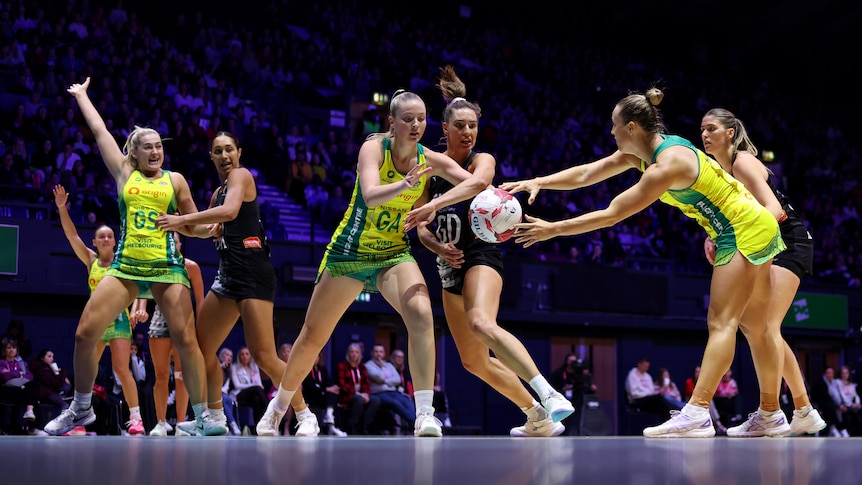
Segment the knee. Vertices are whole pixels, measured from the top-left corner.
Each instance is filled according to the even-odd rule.
[[[484,315],[477,315],[475,316],[471,316],[469,320],[469,325],[472,332],[483,341],[493,337],[494,331],[497,326],[493,319],[488,318]]]

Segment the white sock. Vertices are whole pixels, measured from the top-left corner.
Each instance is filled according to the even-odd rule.
[[[75,390],[72,406],[75,410],[83,410],[87,409],[91,407],[92,397],[92,393],[80,393]]]
[[[780,408],[779,410],[771,411],[766,411],[760,408],[758,408],[757,412],[763,417],[767,418],[772,416],[780,412]]]
[[[427,413],[434,414],[433,401],[434,390],[418,390],[414,392],[414,397],[417,413]]]
[[[297,420],[301,420],[311,416],[313,416],[313,412],[308,408],[307,407],[304,409],[296,413],[297,419]]]
[[[279,388],[277,394],[273,397],[275,409],[281,412],[285,412],[288,408],[293,397],[296,391],[291,391],[284,389],[279,383]]]
[[[140,410],[140,406],[134,406],[136,407],[131,407],[129,408],[130,414],[130,420],[141,420]]]
[[[209,413],[213,420],[218,421],[225,421],[226,419],[223,408],[209,408]]]
[[[531,408],[522,407],[521,409],[525,414],[529,421],[542,421],[548,417],[548,413],[540,403],[533,399]]]
[[[807,405],[797,410],[795,410],[801,417],[805,417],[806,416],[813,410],[813,406],[811,405]]]
[[[531,387],[537,394],[542,400],[547,396],[555,392],[553,388],[543,376],[540,374],[530,379],[529,383]]]
[[[690,404],[686,404],[681,411],[684,415],[690,418],[694,419],[698,419],[708,417],[709,413],[708,408],[704,408],[696,406]]]

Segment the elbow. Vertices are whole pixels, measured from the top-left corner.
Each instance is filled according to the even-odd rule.
[[[479,193],[484,190],[492,184],[483,178],[479,177],[471,177],[468,183],[468,187],[470,188],[470,192],[475,195]]]

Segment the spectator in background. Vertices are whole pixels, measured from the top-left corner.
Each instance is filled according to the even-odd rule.
[[[394,349],[390,355],[390,359],[397,372],[398,372],[402,383],[399,385],[397,390],[401,393],[406,395],[412,398],[414,392],[412,379],[405,363],[405,356],[403,351],[399,349]]]
[[[228,348],[224,347],[219,350],[218,354],[219,363],[223,373],[222,399],[224,412],[228,423],[229,430],[231,435],[238,436],[242,434],[234,415],[234,399],[230,394],[232,382],[231,379],[231,369],[233,362],[233,352]]]
[[[16,343],[17,349],[17,357],[19,361],[26,361],[32,354],[33,348],[31,340],[24,327],[23,321],[16,319],[11,319],[8,324],[6,331],[0,338],[14,340]]]
[[[254,361],[248,348],[243,346],[238,351],[236,363],[231,366],[231,378],[232,386],[231,395],[238,405],[252,408],[255,424],[259,421],[263,415],[269,400],[263,387],[260,369]]]
[[[682,408],[672,405],[659,393],[652,377],[649,373],[650,361],[645,357],[641,357],[638,361],[636,366],[631,369],[628,374],[626,379],[625,388],[631,405],[637,407],[643,412],[666,416],[670,410],[678,410]]]
[[[855,437],[862,436],[862,403],[857,392],[857,384],[851,381],[851,372],[849,366],[845,365],[841,367],[839,378],[835,380],[833,384],[836,390],[835,394],[838,398],[836,403],[837,407],[838,427],[843,437],[847,437],[851,436]]]
[[[659,368],[659,379],[656,385],[659,394],[663,396],[668,403],[675,409],[680,409],[686,404],[682,401],[682,397],[676,385],[671,378],[669,371],[665,368]]]
[[[322,364],[321,355],[319,354],[311,371],[302,384],[303,394],[310,409],[317,414],[326,434],[332,436],[345,437],[347,433],[336,427],[334,411],[338,403],[338,397],[340,392],[338,384],[331,377],[325,365]]]
[[[403,393],[398,392],[397,388],[401,385],[401,376],[392,364],[385,359],[385,347],[380,344],[375,344],[372,349],[372,357],[365,365],[370,383],[371,394],[379,399],[381,408],[391,410],[401,418],[402,427],[408,426],[412,429],[416,411],[413,401]]]
[[[821,377],[813,382],[811,396],[813,404],[816,406],[824,420],[827,424],[829,436],[836,437],[840,437],[844,434],[838,428],[839,421],[837,413],[840,396],[838,396],[835,378],[834,367],[828,366]]]
[[[551,374],[549,381],[554,388],[560,390],[566,398],[570,400],[576,411],[562,422],[566,428],[566,434],[572,436],[580,435],[580,424],[583,413],[584,394],[596,393],[597,386],[592,383],[592,377],[588,368],[578,354],[573,352],[567,355],[562,365]]]
[[[34,360],[30,364],[30,370],[39,386],[37,395],[40,401],[53,404],[62,410],[67,409],[69,405],[66,399],[71,398],[71,383],[65,370],[60,368],[54,360],[54,352],[48,349],[44,349],[39,352]]]
[[[719,412],[720,419],[724,425],[728,427],[743,420],[742,411],[742,404],[738,386],[736,381],[732,378],[733,371],[729,368],[722,378],[715,392],[713,399]]]
[[[354,342],[349,345],[344,360],[338,363],[337,381],[339,388],[338,402],[341,407],[348,411],[349,435],[367,435],[371,430],[369,429],[375,420],[381,403],[378,397],[371,394],[370,382],[365,364],[362,361],[362,350],[359,344]]]
[[[38,403],[39,384],[34,379],[25,362],[19,358],[17,342],[11,339],[5,338],[0,341],[0,347],[3,351],[3,357],[0,361],[0,398],[12,401],[25,409],[22,417],[25,422],[30,434],[45,434],[34,426],[36,419],[35,407]]]

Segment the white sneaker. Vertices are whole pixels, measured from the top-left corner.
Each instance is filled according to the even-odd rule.
[[[795,435],[814,434],[825,428],[827,426],[817,410],[812,408],[807,410],[794,410],[792,420],[790,424],[791,434]]]
[[[186,421],[177,423],[175,435],[178,436],[219,436],[227,434],[227,428],[226,424],[215,420],[207,413],[192,421]]]
[[[747,420],[738,426],[728,428],[727,437],[760,437],[765,436],[774,437],[783,436],[791,432],[791,427],[787,424],[787,420],[783,411],[777,411],[768,417],[763,416],[759,410],[749,414]]]
[[[643,429],[643,436],[650,438],[709,438],[715,436],[715,429],[708,413],[704,416],[700,418],[691,418],[680,411],[674,410],[670,412],[671,418],[663,424],[656,426]]]
[[[48,436],[48,433],[40,429],[36,428],[33,428],[29,430],[28,434],[31,436]]]
[[[342,430],[338,428],[333,424],[327,424],[329,425],[324,425],[328,427],[327,432],[328,435],[338,437],[344,437],[348,436],[348,434]]]
[[[574,408],[571,402],[558,392],[554,391],[542,399],[542,405],[548,412],[553,422],[557,423],[566,418],[574,412]]]
[[[297,421],[295,436],[300,437],[318,437],[320,430],[317,418],[315,414],[311,412],[307,413],[296,413]]]
[[[524,425],[512,428],[509,434],[514,437],[549,437],[561,435],[565,430],[565,426],[561,423],[555,423],[550,417],[537,421],[531,421],[529,418]]]
[[[279,427],[286,410],[279,412],[275,407],[275,400],[273,399],[268,403],[266,411],[256,426],[256,432],[258,436],[279,436]]]
[[[231,422],[229,426],[230,432],[230,434],[234,436],[238,436],[242,435],[242,431],[241,430],[236,422]]]
[[[167,428],[165,422],[158,422],[156,426],[149,432],[149,436],[167,436],[168,434]]]
[[[37,418],[36,417],[33,409],[28,409],[23,413],[22,417],[24,420],[33,421]]]
[[[76,411],[71,407],[63,411],[55,418],[44,427],[44,431],[50,435],[62,435],[67,433],[77,426],[86,426],[95,422],[96,416],[91,406],[85,410],[80,410]]]
[[[840,430],[840,436],[845,438],[849,438],[850,437],[849,433],[847,429],[844,429]]]
[[[832,437],[840,437],[842,436],[839,430],[833,425],[832,424],[829,428],[829,436]]]
[[[164,423],[167,433],[170,433],[174,431],[174,427],[170,424],[172,423],[166,421]]]
[[[442,423],[433,415],[433,408],[430,408],[430,411],[424,410],[421,412],[417,413],[414,426],[414,436],[421,437],[442,437]]]

